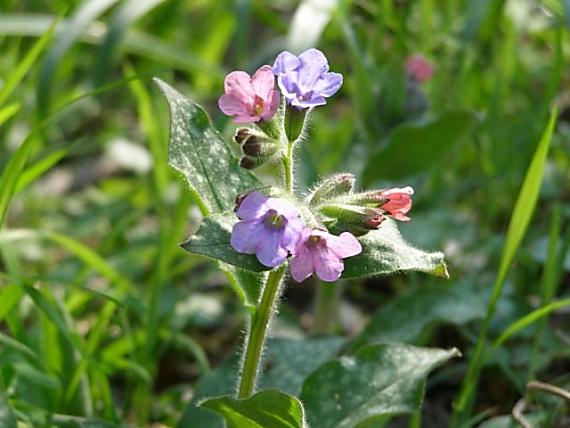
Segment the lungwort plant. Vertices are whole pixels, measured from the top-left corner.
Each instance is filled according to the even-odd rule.
[[[342,278],[363,278],[409,271],[419,271],[446,278],[447,270],[442,253],[422,251],[408,244],[399,233],[396,221],[409,221],[413,192],[412,187],[357,191],[354,175],[341,173],[324,178],[307,194],[299,194],[295,188],[295,153],[311,142],[306,139],[312,109],[325,104],[342,86],[343,76],[330,71],[326,57],[317,49],[310,49],[298,56],[283,51],[272,66],[264,65],[251,76],[244,71],[234,71],[225,77],[225,93],[219,99],[219,108],[237,123],[250,126],[237,128],[234,138],[243,154],[240,160],[235,158],[231,147],[214,128],[204,110],[162,81],[157,81],[171,109],[170,164],[185,176],[205,218],[197,231],[183,246],[190,253],[203,255],[217,260],[250,314],[236,383],[226,388],[236,393],[201,400],[196,406],[221,415],[229,427],[343,427],[366,426],[390,415],[417,411],[421,405],[425,379],[429,371],[458,354],[457,350],[428,349],[396,344],[360,343],[358,347],[343,347],[341,338],[323,343],[320,352],[314,352],[314,339],[308,339],[291,361],[282,361],[282,379],[263,379],[261,362],[268,331],[287,277],[299,284],[313,275],[328,283]],[[275,163],[280,171],[281,186],[265,185],[251,171],[267,163]],[[208,426],[215,426],[222,421],[215,415],[207,414]],[[284,387],[285,372],[297,380]],[[191,426],[203,426],[197,416]],[[293,363],[300,357],[302,364]]]

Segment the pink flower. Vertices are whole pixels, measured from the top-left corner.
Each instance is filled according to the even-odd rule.
[[[421,83],[431,79],[434,73],[434,68],[427,60],[423,55],[419,54],[415,54],[410,56],[406,59],[405,65],[406,71],[416,82]]]
[[[279,104],[279,92],[274,89],[275,83],[275,79],[272,69],[269,65],[264,65],[256,71],[252,78],[245,71],[233,71],[227,75],[224,82],[225,90],[225,94],[220,97],[218,101],[219,107],[223,113],[230,116],[234,116],[234,122],[239,123],[257,122],[271,119],[275,114]]]
[[[320,230],[305,228],[297,245],[291,263],[291,275],[296,282],[301,282],[315,273],[321,280],[329,282],[337,280],[344,269],[344,264],[342,259],[356,255],[362,252],[362,246],[354,236],[349,232],[345,232],[337,236],[332,235],[327,232]]]
[[[380,197],[387,200],[379,207],[386,211],[396,219],[402,221],[408,221],[411,219],[405,215],[410,211],[412,205],[412,201],[411,197],[414,193],[413,187],[408,186],[404,188],[396,188],[385,190],[380,192]]]

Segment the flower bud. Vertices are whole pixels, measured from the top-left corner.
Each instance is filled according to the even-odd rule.
[[[266,162],[276,154],[279,149],[279,145],[277,141],[268,137],[266,134],[251,128],[239,128],[234,135],[234,141],[240,145],[244,156],[239,165],[247,169],[252,169],[257,167]]]
[[[354,189],[355,179],[354,175],[347,173],[341,173],[326,178],[319,183],[307,198],[309,205],[315,205],[345,194],[349,194]]]
[[[328,227],[336,232],[340,232],[347,231],[352,233],[356,236],[363,235],[369,231],[378,229],[385,218],[381,210],[368,207],[362,207],[354,205],[342,204],[331,204],[329,205],[322,205],[318,207],[318,211],[321,216],[323,221]]]

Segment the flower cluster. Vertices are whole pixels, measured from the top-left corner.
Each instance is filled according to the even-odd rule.
[[[295,281],[300,282],[315,273],[324,281],[334,281],[339,278],[344,268],[342,259],[359,254],[362,250],[361,245],[353,235],[347,232],[335,236],[323,230],[306,227],[296,206],[284,198],[269,198],[258,191],[249,194],[238,203],[237,214],[240,221],[234,225],[231,236],[231,246],[240,253],[255,254],[259,262],[268,267],[275,267],[283,263],[288,256],[292,254],[291,273]]]
[[[338,174],[325,180],[306,198],[304,210],[287,198],[269,197],[258,191],[254,191],[237,200],[236,214],[239,220],[232,228],[231,245],[236,252],[255,255],[258,261],[266,267],[275,268],[291,257],[291,276],[299,283],[314,274],[324,281],[336,281],[344,270],[344,259],[360,254],[364,249],[356,237],[380,228],[387,215],[401,221],[409,221],[407,214],[411,208],[413,191],[411,187],[353,193],[355,178],[350,174]],[[302,111],[326,104],[326,100],[339,90],[343,82],[343,75],[330,72],[328,62],[323,53],[315,49],[309,49],[298,56],[286,51],[278,55],[273,66],[264,65],[251,77],[243,71],[233,71],[225,78],[225,94],[219,98],[219,108],[237,123],[256,123],[259,129],[239,127],[234,137],[244,155],[239,163],[243,168],[252,169],[271,159],[281,158],[291,163],[290,152],[284,145],[293,144],[296,135],[290,136],[291,127],[283,125],[294,116],[306,121],[308,116]],[[280,101],[279,90],[287,106],[273,119],[277,112]]]
[[[309,49],[298,56],[286,51],[279,54],[273,66],[265,65],[258,69],[251,78],[245,71],[234,71],[227,75],[224,82],[225,94],[219,98],[218,104],[223,113],[234,117],[234,122],[240,123],[268,121],[275,115],[279,102],[279,92],[274,89],[276,77],[280,89],[287,103],[299,109],[304,109],[326,104],[325,99],[335,94],[340,88],[343,82],[342,74],[330,72],[327,59],[322,52],[316,49]]]

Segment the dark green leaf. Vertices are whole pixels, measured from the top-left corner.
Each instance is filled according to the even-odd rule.
[[[439,252],[428,252],[415,248],[403,239],[397,228],[395,221],[391,219],[386,219],[378,230],[369,232],[359,239],[363,247],[363,253],[345,260],[345,269],[343,273],[343,278],[352,278],[391,274],[396,272],[413,271],[418,271],[444,277],[449,277],[443,254]]]
[[[404,124],[395,129],[389,137],[387,146],[371,156],[363,175],[364,183],[371,183],[381,178],[386,179],[398,179],[410,176],[436,165],[455,144],[465,137],[475,122],[475,116],[471,113],[464,111],[452,111],[441,115],[426,123],[416,124]]]
[[[415,412],[420,409],[423,398],[426,377],[428,373],[451,358],[461,355],[456,349],[449,350],[422,348],[404,345],[367,345],[354,356],[343,356],[322,366],[305,380],[300,400],[304,403],[309,424],[323,428],[351,428],[383,415]]]
[[[205,218],[197,231],[182,247],[190,253],[203,255],[242,268],[252,271],[259,272],[270,269],[259,263],[254,255],[243,254],[237,252],[231,247],[230,242],[231,229],[234,223],[238,220],[234,213],[228,213],[210,216]]]
[[[301,339],[276,338],[269,339],[263,362],[265,369],[261,377],[260,384],[263,389],[275,388],[292,395],[299,395],[304,380],[308,375],[337,354],[345,339],[338,337],[324,337]],[[224,362],[219,368],[209,372],[202,377],[196,387],[194,401],[207,397],[227,394],[231,394],[234,390],[233,380],[236,378],[238,370],[238,360],[237,355]],[[222,428],[223,424],[220,418],[212,413],[197,407],[193,402],[189,404],[177,426],[183,428],[189,426],[192,422],[196,427]]]
[[[231,211],[235,206],[235,199],[238,194],[259,187],[260,183],[253,174],[239,167],[237,159],[233,155],[229,147],[212,125],[207,113],[199,106],[159,79],[155,79],[169,103],[171,114],[169,157],[170,165],[185,176],[192,190],[200,201],[203,212],[207,214]]]
[[[204,401],[200,403],[200,407],[213,411],[223,416],[227,424],[228,428],[301,428],[306,427],[304,420],[304,414],[301,402],[296,398],[276,390],[264,390],[247,399],[239,400],[229,396],[216,397]]]
[[[487,295],[475,289],[471,283],[463,283],[461,284],[439,287],[420,288],[409,293],[398,297],[379,309],[364,330],[354,341],[351,347],[354,349],[366,343],[395,342],[414,342],[426,327],[438,323],[463,324],[482,317],[485,311]]]

